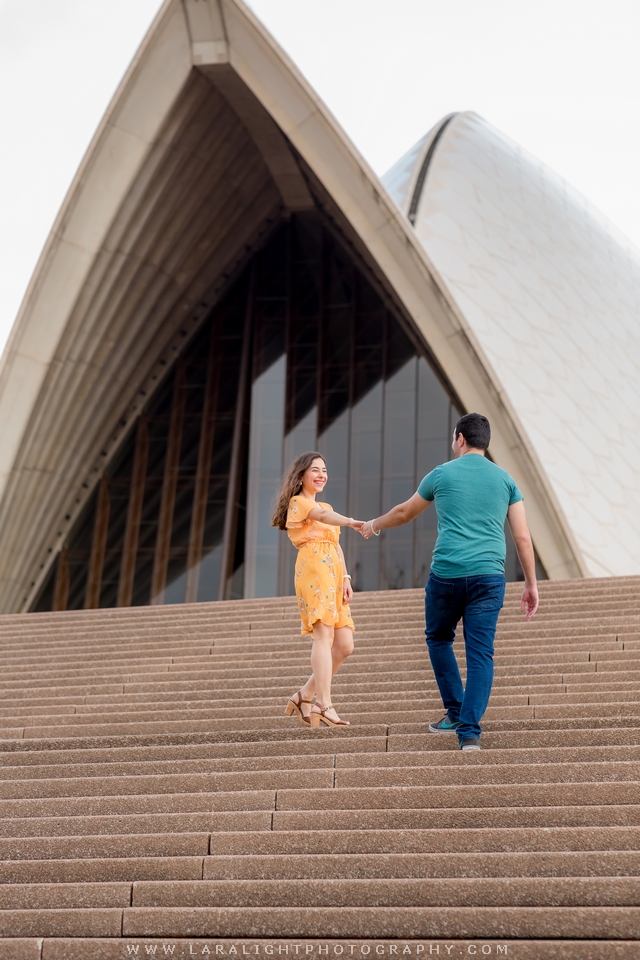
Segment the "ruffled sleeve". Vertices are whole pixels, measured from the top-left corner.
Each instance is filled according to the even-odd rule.
[[[316,507],[320,505],[303,496],[299,495],[290,499],[287,517],[286,526],[289,530],[299,528],[308,520],[308,514]]]

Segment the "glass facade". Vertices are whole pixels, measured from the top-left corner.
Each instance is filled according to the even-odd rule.
[[[286,536],[269,525],[281,475],[295,455],[316,448],[327,458],[329,481],[325,497],[338,511],[367,520],[412,495],[421,477],[450,456],[450,434],[460,411],[419,342],[407,330],[398,312],[383,299],[359,262],[319,214],[299,214],[279,225],[190,341],[149,402],[117,456],[112,460],[56,561],[33,609],[79,609],[292,594],[295,553]],[[396,589],[425,584],[436,533],[436,512],[430,509],[412,524],[366,542],[351,530],[343,532],[343,543],[355,590]],[[512,555],[510,579],[517,576]]]

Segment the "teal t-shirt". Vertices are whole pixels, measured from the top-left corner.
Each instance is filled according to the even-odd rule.
[[[438,466],[421,481],[417,491],[423,499],[435,502],[438,520],[438,534],[431,567],[437,577],[451,578],[479,575],[503,574],[506,555],[504,526],[509,506],[524,499],[519,488],[508,473],[480,454],[468,454]]]

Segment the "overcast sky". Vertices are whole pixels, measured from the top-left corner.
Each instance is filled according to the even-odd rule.
[[[457,110],[474,110],[555,169],[582,192],[640,247],[640,55],[640,0],[438,0],[252,0],[250,4],[312,84],[376,172],[380,175],[442,116]],[[122,75],[161,3],[153,0],[0,0],[0,347],[4,344],[31,274],[72,177]]]

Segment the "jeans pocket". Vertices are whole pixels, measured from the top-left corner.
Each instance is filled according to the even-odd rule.
[[[498,579],[475,584],[474,595],[472,603],[474,612],[487,612],[498,611],[503,607],[506,585],[503,579]]]
[[[426,602],[428,606],[449,608],[452,604],[454,599],[455,584],[453,582],[436,579],[430,575],[426,588]]]

